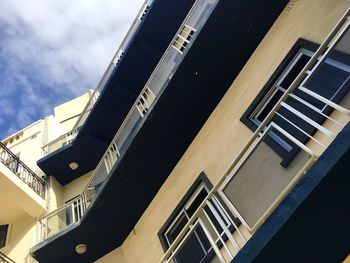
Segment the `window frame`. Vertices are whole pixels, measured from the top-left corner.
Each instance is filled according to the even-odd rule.
[[[189,202],[194,201],[199,194],[204,189],[209,193],[213,186],[203,171],[197,178],[183,197],[178,204],[159,231],[158,233],[158,237],[165,253],[169,247],[168,242],[170,243],[168,238],[167,238],[166,234],[173,229],[173,227],[177,222],[179,218],[183,215],[187,217],[183,210],[190,206]],[[216,194],[215,196],[223,207],[228,216],[230,216],[238,227],[241,223],[238,218],[232,215],[230,211],[222,200],[220,196]],[[203,259],[205,263],[208,258],[212,258],[215,254],[214,250],[211,247],[211,250],[206,252],[206,257]],[[229,228],[231,232],[235,231],[233,224]],[[221,247],[222,245],[219,240],[218,246]],[[228,238],[225,235],[224,240]]]
[[[164,251],[168,250],[168,245],[166,241],[165,233],[169,231],[175,223],[176,220],[180,217],[181,213],[185,206],[192,197],[201,184],[203,184],[207,187],[209,191],[211,190],[213,186],[205,174],[202,172],[197,178],[183,197],[178,204],[167,220],[159,231],[158,236]]]
[[[9,248],[10,240],[11,224],[4,224],[0,226],[2,226],[7,225],[7,229],[5,242],[5,246],[1,248],[0,249],[1,252],[4,252]]]
[[[248,127],[251,131],[255,132],[258,127],[256,122],[255,124],[250,118],[266,97],[272,90],[275,84],[279,79],[286,71],[288,67],[302,49],[313,52],[317,52],[316,51],[320,45],[302,38],[299,38],[290,50],[276,69],[263,87],[258,94],[251,103],[240,119],[240,121]],[[293,147],[289,152],[279,143],[274,139],[269,136],[265,138],[265,143],[275,151],[282,159],[281,165],[284,167],[287,167],[298,153],[297,147]]]

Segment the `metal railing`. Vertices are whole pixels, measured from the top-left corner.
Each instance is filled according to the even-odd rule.
[[[84,212],[89,208],[96,198],[103,186],[110,173],[115,166],[126,151],[130,143],[143,123],[146,117],[149,113],[166,87],[192,45],[198,33],[204,25],[215,7],[218,0],[197,0],[177,32],[151,76],[135,102],[102,158],[93,173],[88,184],[79,198],[84,201]],[[57,233],[69,226],[80,221],[81,217],[69,222],[69,224],[61,224],[53,230],[48,230],[47,217],[53,218],[54,217],[61,218],[65,211],[72,208],[65,206],[40,219],[38,223],[40,242],[49,237],[47,233]],[[186,49],[181,53],[173,48],[173,44],[177,37],[183,30],[186,25],[196,29],[196,32],[186,46]],[[58,222],[60,219],[56,219]]]
[[[45,200],[45,194],[46,190],[45,181],[38,176],[28,167],[14,154],[2,143],[0,141],[0,161],[9,169],[19,178],[25,183],[41,197]]]
[[[143,4],[126,35],[123,40],[107,68],[90,98],[77,121],[72,130],[53,141],[44,146],[42,151],[44,156],[45,156],[59,149],[63,146],[71,144],[78,134],[79,128],[83,126],[93,108],[98,100],[99,97],[105,88],[115,69],[118,65],[127,49],[131,43],[134,36],[146,15],[153,1],[154,0],[146,0]]]
[[[77,222],[79,222],[85,212],[86,208],[86,203],[82,196],[78,196],[58,209],[48,214],[42,219],[38,221],[37,230],[37,241],[39,242],[54,235],[69,226]]]
[[[75,128],[67,133],[62,135],[61,136],[42,147],[42,151],[43,157],[61,148],[66,145],[69,145],[75,138],[78,132]]]
[[[0,263],[17,263],[11,259],[1,252],[0,253]]]
[[[332,60],[332,56],[344,49],[345,43],[348,49],[350,44],[346,42],[349,37],[350,13],[349,9],[334,28],[304,68],[270,112],[255,132],[225,173],[218,181],[162,257],[159,262],[177,262],[178,257],[188,238],[198,226],[202,228],[219,262],[230,262],[249,239],[263,223],[298,181],[312,166],[320,155],[350,120],[350,102],[348,90],[342,102],[336,103],[311,89],[311,82],[321,73],[320,69],[328,61]],[[277,133],[299,147],[300,151],[290,167],[284,168],[279,163],[274,164],[268,161],[270,157],[266,157],[265,139],[273,133]],[[224,223],[212,203],[218,194],[222,198],[227,210],[240,220],[242,224],[234,225],[234,229],[229,229]],[[266,189],[260,186],[265,182],[259,182],[259,195],[254,187],[255,180],[270,178],[274,179],[272,186]],[[297,139],[290,130],[283,127],[288,124],[301,134],[307,137],[308,141]],[[288,181],[279,184],[274,176],[277,170],[279,175],[290,177]],[[304,107],[308,108],[311,114],[306,114],[295,107],[295,100]],[[314,132],[310,133],[305,130],[300,120],[304,121],[313,127]],[[227,240],[221,240],[217,230],[218,223],[225,233]],[[327,115],[316,106],[321,104],[332,109]],[[262,191],[266,191],[266,204],[257,199]],[[215,219],[207,217],[208,206],[215,215]],[[324,119],[320,122],[311,117],[319,114]],[[274,122],[277,116],[285,123],[279,125]],[[242,196],[247,195],[247,191],[251,198],[242,201]],[[260,205],[252,208],[256,202]]]

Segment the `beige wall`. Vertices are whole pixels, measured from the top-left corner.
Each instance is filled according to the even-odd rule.
[[[239,119],[299,37],[320,43],[331,29],[349,5],[350,0],[299,0],[289,13],[283,12],[279,18],[232,85],[229,90],[198,135],[170,175],[168,179],[162,187],[135,227],[135,231],[129,235],[122,247],[108,254],[96,262],[145,262],[158,262],[163,253],[157,234],[176,206],[200,173],[204,171],[213,184],[221,177],[250,137],[252,132],[242,124]],[[83,96],[77,104],[69,102],[55,108],[55,118],[49,117],[45,125],[42,120],[26,131],[28,139],[21,145],[10,145],[15,154],[17,150],[23,152],[23,160],[35,170],[36,166],[35,161],[40,158],[38,149],[32,149],[30,145],[42,145],[45,136],[50,140],[57,135],[67,132],[73,126],[73,121],[63,121],[78,114],[86,103],[87,98]],[[18,262],[25,262],[27,253],[33,242],[34,230],[34,219],[28,217],[12,222],[10,241],[11,246],[7,252],[9,256]],[[50,210],[54,209],[81,192],[88,179],[88,174],[63,187],[55,180],[51,178]],[[31,138],[36,131],[42,135]],[[28,133],[33,131],[33,135]]]
[[[54,140],[60,136],[64,133],[64,131],[61,125],[57,119],[52,115],[48,116],[42,121],[44,121],[44,125],[43,130],[44,128],[42,139],[42,144],[45,145],[50,142]]]
[[[252,132],[242,124],[239,119],[294,44],[300,37],[316,42],[321,43],[325,37],[350,4],[350,0],[299,0],[290,12],[283,12],[257,49],[220,103],[156,196],[135,227],[135,234],[131,233],[124,243],[122,248],[127,262],[158,262],[163,252],[157,234],[160,229],[200,172],[204,171],[214,184],[221,177],[250,137]]]
[[[97,263],[122,263],[126,262],[124,256],[123,252],[121,248],[116,248],[118,249],[114,250],[108,254],[96,261],[94,262]]]
[[[17,221],[11,223],[9,240],[9,244],[8,248],[3,252],[7,255],[13,260],[18,263],[30,262],[31,258],[28,254],[31,247],[35,242],[35,220],[31,218],[27,218]]]
[[[35,224],[38,217],[46,212],[46,202],[35,193],[11,171],[0,162],[0,192],[1,200],[9,200],[0,204],[0,224],[11,224],[9,245],[4,252],[4,253],[17,262],[35,262],[28,254],[29,250],[36,242],[36,229]],[[55,116],[51,115],[30,125],[17,133],[3,140],[7,147],[15,154],[20,153],[20,159],[30,168],[39,175],[44,175],[35,163],[42,157],[42,146],[55,139],[72,128],[77,119],[76,115],[80,114],[90,97],[92,92],[90,91],[74,100],[55,107]],[[49,177],[50,185],[47,196],[49,207],[48,212],[52,211],[61,206],[64,202],[81,193],[91,174],[87,174],[63,187],[53,177]]]
[[[54,110],[55,116],[51,115],[42,120],[39,120],[13,135],[3,140],[6,146],[15,154],[20,153],[20,159],[35,172],[40,173],[40,170],[36,163],[42,156],[42,146],[52,141],[72,129],[78,118],[78,116],[81,113],[91,96],[92,92],[91,90],[79,97],[55,107]]]
[[[53,211],[59,207],[64,203],[63,192],[63,188],[62,186],[54,177],[50,176],[49,178],[50,188],[49,186],[48,197],[48,201],[49,207],[48,212],[49,212]]]
[[[71,199],[82,193],[90,178],[93,171],[90,172],[76,179],[63,187],[63,201],[66,202]]]
[[[15,154],[19,154],[21,160],[25,162],[26,165],[34,171],[40,170],[36,164],[36,161],[42,156],[41,152],[43,131],[43,127],[44,121],[40,120],[25,128],[19,132],[20,136],[12,136],[4,141],[6,146]],[[19,139],[11,139],[14,137]]]
[[[93,171],[92,171],[88,173],[63,186],[53,177],[51,175],[49,178],[50,182],[49,197],[48,204],[49,202],[49,212],[56,210],[58,208],[63,205],[68,201],[80,194],[81,194],[88,182],[90,178]]]
[[[91,90],[86,93],[74,99],[60,105],[54,108],[54,115],[56,119],[60,124],[62,129],[62,134],[68,132],[72,129],[80,115],[81,111],[82,112],[90,98],[93,92],[92,90]]]
[[[24,215],[36,218],[42,215],[46,212],[46,204],[45,200],[36,193],[25,183],[10,170],[4,164],[0,162],[0,200],[3,200],[0,204],[0,224],[3,220],[5,224],[7,220],[8,221],[18,218],[17,215]]]

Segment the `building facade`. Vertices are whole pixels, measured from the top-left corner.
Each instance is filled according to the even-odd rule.
[[[0,208],[0,262],[154,262],[349,262],[350,246],[350,200],[348,196],[350,148],[350,19],[350,0],[305,0],[277,1],[205,0],[179,1],[154,0],[146,1],[95,90],[55,108],[55,114],[37,122],[2,141],[0,171],[2,202]]]

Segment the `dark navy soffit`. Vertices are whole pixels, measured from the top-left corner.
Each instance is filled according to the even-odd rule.
[[[350,124],[348,124],[315,164],[300,181],[262,226],[237,255],[232,262],[237,263],[260,262],[282,262],[286,263],[305,262],[316,262],[320,263],[341,262],[350,254],[350,244],[349,240],[350,232],[350,204],[349,191],[350,179],[349,175],[350,165]]]
[[[133,40],[129,47],[126,51],[114,73],[108,82],[106,87],[100,96],[94,108],[81,128],[75,140],[71,145],[65,146],[41,159],[37,162],[38,166],[48,175],[53,176],[63,185],[68,183],[94,169],[98,163],[132,106],[177,31],[191,8],[195,0],[167,1],[169,0],[155,0],[149,10]],[[78,162],[79,168],[73,171],[67,166],[72,162]]]
[[[129,234],[173,169],[231,84],[283,9],[287,1],[273,0],[267,7],[264,2],[251,0],[245,1],[221,0],[197,38],[184,60],[135,137],[131,142],[126,152],[112,171],[104,188],[93,205],[82,220],[81,224],[60,235],[55,236],[43,243],[33,248],[34,257],[42,263],[69,262],[92,262],[121,245]],[[89,246],[87,253],[80,256],[75,253],[74,248],[79,243],[85,243]]]

